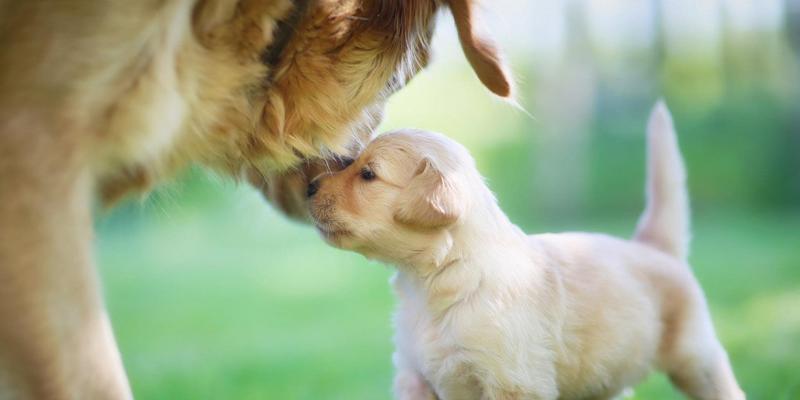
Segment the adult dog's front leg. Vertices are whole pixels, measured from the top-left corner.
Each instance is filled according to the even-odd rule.
[[[53,122],[54,117],[23,112],[0,111],[0,399],[125,399],[131,396],[101,297],[91,255],[91,183],[80,135],[68,129],[58,131],[53,127],[64,128],[66,124]]]

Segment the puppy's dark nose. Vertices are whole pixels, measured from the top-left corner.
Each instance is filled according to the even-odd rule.
[[[308,198],[312,197],[319,190],[320,184],[319,180],[315,179],[308,185],[306,194]]]

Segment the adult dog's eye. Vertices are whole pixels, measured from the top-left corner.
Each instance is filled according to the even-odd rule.
[[[366,167],[362,169],[360,174],[362,179],[366,181],[370,181],[375,179],[376,177],[375,173],[371,170],[370,169]]]

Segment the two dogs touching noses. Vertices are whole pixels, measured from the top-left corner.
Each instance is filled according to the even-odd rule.
[[[725,352],[716,336],[703,293],[686,262],[689,238],[689,207],[684,168],[669,110],[659,102],[650,117],[648,131],[647,204],[632,241],[595,233],[525,234],[504,216],[465,147],[441,135],[412,129],[380,135],[343,170],[316,178],[308,188],[310,214],[322,236],[331,244],[396,266],[393,285],[400,300],[396,314],[395,395],[401,399],[612,399],[640,381],[654,368],[665,372],[677,388],[695,400],[744,400]]]

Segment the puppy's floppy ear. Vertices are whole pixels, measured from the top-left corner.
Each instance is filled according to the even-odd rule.
[[[477,24],[477,0],[447,0],[453,15],[461,45],[467,59],[483,84],[494,93],[502,97],[510,97],[512,93],[512,84],[510,75],[501,58],[500,52],[492,40],[487,35],[482,35]]]
[[[464,203],[457,186],[438,169],[430,159],[426,158],[420,162],[410,183],[399,197],[397,201],[397,207],[394,214],[394,219],[401,223],[429,229],[440,228],[454,223],[464,213]]]

